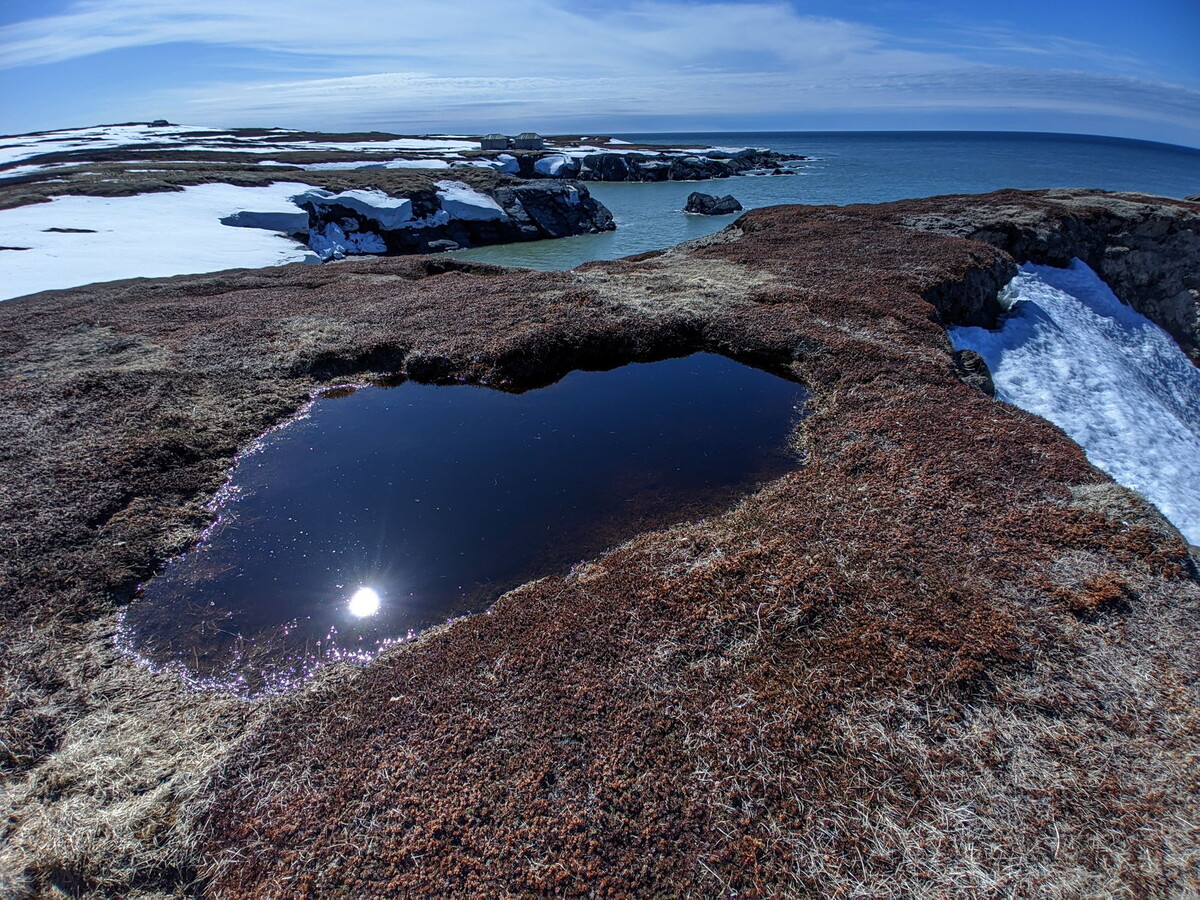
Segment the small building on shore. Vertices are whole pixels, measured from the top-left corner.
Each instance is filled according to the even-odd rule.
[[[544,140],[539,134],[531,132],[527,132],[519,135],[514,139],[513,144],[514,149],[525,150],[541,150],[545,148]]]
[[[506,135],[494,133],[485,136],[480,140],[482,150],[504,150],[509,148],[510,139]]]

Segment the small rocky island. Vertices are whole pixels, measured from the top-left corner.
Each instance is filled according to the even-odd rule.
[[[693,192],[688,196],[685,206],[685,212],[703,215],[729,215],[743,210],[743,205],[730,194],[719,198],[715,196],[698,192]]]
[[[723,232],[667,250],[545,274],[430,256],[384,257],[99,284],[0,302],[0,522],[0,897],[280,898],[477,897],[1187,896],[1194,888],[1200,693],[1200,556],[1155,509],[1096,469],[1061,429],[989,396],[951,348],[947,326],[995,324],[1017,263],[1085,260],[1120,297],[1165,327],[1194,360],[1200,359],[1200,204],[1138,195],[1064,190],[947,197],[848,207],[780,207],[750,211]],[[577,369],[601,369],[704,350],[795,379],[812,394],[792,438],[805,463],[716,514],[653,530],[503,596],[488,612],[443,624],[365,664],[339,663],[288,695],[264,700],[194,688],[176,673],[144,665],[116,642],[118,609],[212,524],[214,500],[239,452],[304,408],[317,390],[394,378],[529,390]]]

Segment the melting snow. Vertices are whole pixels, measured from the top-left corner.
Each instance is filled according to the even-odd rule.
[[[558,175],[563,168],[571,162],[571,158],[564,154],[556,154],[548,156],[544,156],[538,159],[534,165],[535,170],[540,173],[552,177]]]
[[[266,187],[241,187],[216,183],[190,187],[180,192],[166,192],[116,198],[62,196],[49,201],[0,211],[0,244],[30,247],[28,251],[0,255],[0,300],[45,290],[66,288],[104,281],[135,277],[160,277],[241,267],[261,267],[286,263],[316,261],[316,254],[296,242],[271,231],[226,227],[221,220],[248,209],[261,210],[260,214],[297,212],[290,199],[310,186],[296,183],[279,183]],[[96,233],[47,233],[46,228],[90,229]]]
[[[310,189],[292,198],[296,205],[310,203],[317,207],[338,205],[354,211],[376,223],[383,229],[390,230],[403,227],[413,220],[413,205],[410,199],[392,197],[382,191],[374,190],[351,190],[339,193],[335,193],[321,189]]]
[[[1026,265],[1005,291],[1004,299],[1012,308],[997,331],[968,327],[950,329],[954,346],[979,351],[991,370],[999,398],[1052,421],[1083,447],[1091,463],[1153,502],[1192,544],[1200,544],[1200,373],[1166,332],[1116,298],[1104,282],[1078,259],[1067,269]]]
[[[198,126],[174,126],[122,125],[68,130],[0,138],[0,164],[12,163],[47,153],[83,150],[99,150],[169,144],[200,151],[260,153],[275,151],[299,151],[360,152],[405,150],[449,154],[465,150],[478,150],[478,142],[444,137],[407,138],[373,141],[338,142],[297,139],[280,141],[279,137],[299,133],[277,128],[269,135],[251,137]]]
[[[455,181],[439,181],[437,194],[443,211],[447,213],[451,219],[468,220],[496,220],[507,219],[507,215],[499,204],[494,199],[474,190],[464,183]]]
[[[328,223],[321,232],[310,233],[309,245],[323,260],[340,259],[349,254],[386,253],[387,247],[382,236],[374,232],[347,231],[338,223]]]
[[[258,165],[289,166],[301,169],[317,171],[326,170],[385,169],[448,169],[451,164],[443,159],[430,158],[428,159],[397,159],[373,161],[367,160],[300,164],[275,161],[271,160],[259,161]]]

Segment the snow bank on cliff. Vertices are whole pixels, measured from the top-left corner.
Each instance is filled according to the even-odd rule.
[[[1200,544],[1200,372],[1164,331],[1115,297],[1106,284],[1078,259],[1067,270],[1027,264],[1008,287],[1004,298],[1011,308],[997,331],[967,326],[950,330],[955,347],[975,350],[984,357],[992,373],[998,397],[1058,425],[1085,450],[1091,463],[1153,502],[1192,544]]]
[[[506,220],[508,216],[500,205],[492,198],[473,189],[465,183],[456,181],[439,181],[437,194],[441,207],[451,219],[484,221],[491,220]]]

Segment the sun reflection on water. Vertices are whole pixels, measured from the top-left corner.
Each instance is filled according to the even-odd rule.
[[[374,589],[365,586],[360,588],[349,598],[348,609],[351,614],[357,618],[364,618],[372,616],[379,612],[381,605],[381,599],[379,595]]]

